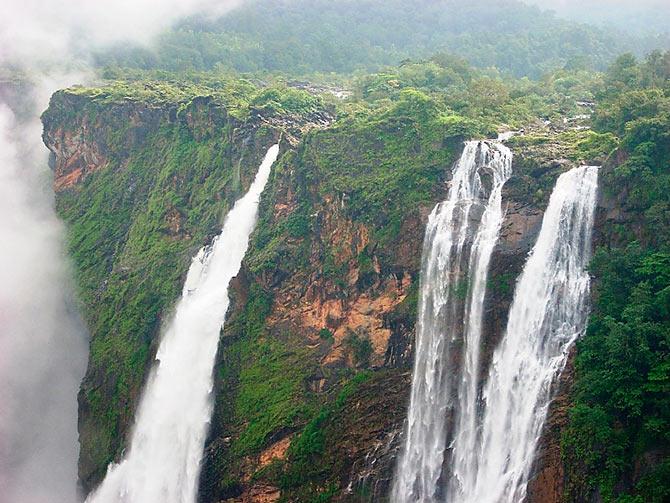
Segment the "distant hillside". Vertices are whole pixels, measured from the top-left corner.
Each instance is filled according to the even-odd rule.
[[[666,37],[670,30],[670,3],[665,0],[643,0],[629,3],[625,0],[525,0],[526,3],[556,11],[559,16],[600,26],[611,26],[635,34],[647,36],[655,36],[660,34]]]
[[[414,0],[361,0],[251,0],[217,21],[191,18],[161,36],[155,50],[121,47],[96,55],[99,66],[122,66],[148,69],[183,70],[225,69],[245,72],[274,71],[297,75],[318,72],[349,73],[358,70],[376,70],[383,66],[396,64],[407,58],[425,57],[442,51],[453,53],[480,67],[495,67],[518,76],[538,77],[549,70],[566,66],[602,69],[621,52],[645,53],[654,48],[668,46],[668,38],[635,36],[561,19],[551,13],[515,0]]]

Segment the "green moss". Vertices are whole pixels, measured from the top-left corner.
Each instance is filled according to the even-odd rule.
[[[300,492],[307,493],[308,497],[303,496],[299,501],[309,501],[316,494],[322,494],[322,489],[319,482],[328,471],[328,465],[322,458],[326,441],[326,433],[325,428],[336,412],[342,410],[350,396],[357,390],[360,385],[372,377],[372,372],[365,371],[357,374],[346,383],[337,394],[334,400],[320,409],[306,425],[302,431],[290,445],[288,453],[289,459],[286,468],[279,481],[280,487],[285,491],[290,491],[304,486]]]
[[[239,378],[239,391],[235,404],[235,414],[245,424],[234,445],[235,451],[240,455],[256,452],[265,445],[272,434],[294,426],[303,422],[309,413],[308,400],[306,393],[306,380],[311,370],[308,358],[308,350],[294,349],[296,345],[287,344],[271,339],[263,339],[251,344],[245,344],[242,354],[242,367]]]
[[[355,333],[351,332],[345,339],[345,343],[351,348],[355,364],[360,367],[365,367],[369,365],[369,361],[373,351],[372,344],[368,338],[362,337]]]
[[[330,341],[334,340],[334,336],[332,332],[327,328],[322,328],[319,332],[319,337],[324,340],[329,341]]]
[[[156,122],[132,125],[131,112],[112,107],[108,101],[123,92],[79,89],[57,94],[45,115],[47,123],[57,121],[58,127],[79,131],[82,121],[96,121],[85,130],[87,140],[100,146],[107,161],[74,188],[59,192],[57,200],[57,210],[68,226],[68,244],[91,335],[89,366],[82,393],[88,410],[84,418],[82,451],[87,467],[97,467],[98,477],[120,451],[124,431],[131,423],[135,405],[151,357],[150,347],[177,298],[192,256],[220,227],[223,216],[243,188],[235,176],[243,151],[231,142],[229,122],[216,124],[222,131],[215,137],[194,138],[195,130],[183,122],[172,122],[167,109],[156,116]],[[249,163],[245,164],[243,176],[247,184],[257,166],[257,153],[246,152]],[[73,93],[84,100],[67,116],[59,112]],[[271,130],[258,130],[256,139],[265,147],[271,143]],[[173,105],[175,96],[158,94]],[[135,134],[142,134],[141,144],[132,140]],[[253,151],[254,141],[246,148]]]
[[[490,278],[487,285],[487,290],[490,289],[493,293],[495,295],[500,298],[509,298],[515,283],[516,277],[513,273],[503,273],[498,275],[497,275]]]

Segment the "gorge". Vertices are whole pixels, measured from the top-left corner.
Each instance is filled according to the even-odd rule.
[[[92,311],[86,314],[93,329],[92,354],[80,397],[80,479],[89,492],[121,468],[133,458],[133,443],[142,413],[142,387],[160,345],[160,324],[171,320],[172,299],[190,282],[183,274],[196,251],[212,244],[221,217],[248,188],[269,144],[279,143],[281,148],[259,205],[258,221],[240,270],[229,286],[230,304],[218,345],[213,376],[213,407],[201,463],[196,463],[198,501],[308,501],[327,490],[334,501],[404,501],[478,498],[498,487],[509,501],[517,500],[528,484],[528,501],[560,501],[571,473],[561,464],[559,424],[565,424],[566,409],[553,407],[569,397],[559,375],[575,372],[569,349],[583,329],[589,282],[584,273],[596,194],[596,169],[581,167],[580,154],[555,133],[539,144],[527,134],[497,141],[467,141],[411,95],[400,97],[397,109],[362,123],[336,122],[330,109],[306,93],[286,89],[282,112],[257,106],[249,115],[237,113],[234,99],[198,87],[142,88],[150,95],[131,101],[122,98],[138,91],[128,84],[122,88],[74,89],[57,92],[44,116],[45,141],[53,153],[58,210],[69,225],[78,278]],[[609,200],[602,195],[594,225],[597,244],[603,240],[603,219],[621,219],[620,214],[604,212]],[[412,347],[415,333],[434,336],[432,348]],[[412,387],[412,379],[450,392],[420,392]],[[98,250],[103,268],[90,268],[90,250]],[[424,400],[437,405],[408,412],[406,408]],[[445,432],[438,442],[418,426]],[[404,420],[415,415],[414,430],[404,430]],[[249,89],[265,99],[282,95]],[[420,372],[408,373],[415,354]],[[89,498],[100,498],[107,482]],[[89,225],[106,218],[105,228]],[[398,116],[409,123],[397,128]],[[529,378],[522,387],[516,375]],[[499,402],[502,395],[520,398]]]
[[[670,365],[670,171],[670,52],[648,50],[665,45],[663,33],[627,34],[570,21],[518,1],[340,0],[170,0],[153,10],[144,0],[86,6],[65,0],[62,9],[37,1],[9,8],[18,28],[0,33],[0,238],[0,503],[385,503],[665,503],[670,497]]]

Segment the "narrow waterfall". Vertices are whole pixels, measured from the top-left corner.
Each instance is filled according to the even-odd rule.
[[[476,415],[477,397],[471,394],[461,397],[469,402],[461,405],[461,418],[453,445],[452,474],[447,493],[446,501],[464,503],[523,502],[537,444],[552,396],[552,384],[563,369],[571,346],[585,328],[589,287],[589,276],[586,269],[590,256],[590,245],[597,191],[598,167],[580,167],[563,174],[559,177],[543,219],[540,234],[517,283],[504,338],[494,354],[482,397],[483,411],[479,425]]]
[[[157,363],[151,372],[137,414],[135,425],[127,455],[120,463],[110,465],[107,475],[101,485],[86,501],[92,503],[192,503],[196,501],[198,481],[204,444],[212,411],[211,391],[213,384],[213,370],[219,337],[229,303],[228,286],[231,279],[238,273],[257,217],[259,200],[279,151],[279,145],[274,145],[269,149],[249,190],[235,205],[226,217],[222,231],[210,246],[202,249],[192,261],[174,317],[163,335],[156,357]]]
[[[511,174],[512,153],[499,142],[467,142],[460,160],[454,166],[447,200],[437,205],[429,216],[423,248],[419,308],[412,388],[404,443],[396,470],[392,495],[393,502],[432,502],[442,500],[444,493],[443,468],[454,404],[453,397],[458,386],[460,347],[463,341],[479,341],[488,266],[493,248],[497,240],[502,219],[501,196],[502,187]],[[464,363],[466,371],[476,375],[476,361]]]

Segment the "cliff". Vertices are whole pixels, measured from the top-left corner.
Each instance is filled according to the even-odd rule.
[[[308,97],[304,109],[288,114],[291,124],[274,116],[261,95],[254,108],[214,89],[164,84],[118,84],[99,89],[72,89],[56,93],[43,117],[45,145],[51,150],[57,211],[68,224],[68,239],[85,316],[91,335],[89,364],[79,396],[79,427],[81,447],[79,474],[84,491],[90,490],[103,476],[107,465],[121,454],[146,372],[155,351],[156,336],[179,292],[192,255],[218,232],[223,217],[233,201],[248,187],[266,150],[285,131],[287,137],[310,125],[328,123],[332,117]]]
[[[281,138],[281,153],[262,198],[258,225],[231,294],[233,302],[222,334],[215,372],[215,406],[201,480],[200,500],[204,502],[293,500],[382,501],[386,498],[406,413],[423,233],[429,212],[445,195],[451,165],[460,153],[463,139],[478,134],[464,117],[438,115],[400,100],[393,107],[335,121],[320,99],[294,90],[268,91],[237,83],[213,89],[200,86],[136,83],[92,89],[73,89],[56,92],[44,117],[44,140],[51,151],[58,212],[68,224],[70,247],[91,336],[90,361],[80,394],[80,481],[87,492],[99,482],[110,462],[120,457],[160,328],[177,296],[191,256],[216,233],[230,204],[246,189],[267,147]],[[589,156],[576,148],[575,137],[542,131],[511,141],[515,153],[514,172],[502,195],[506,212],[500,242],[494,252],[486,302],[484,358],[488,358],[503,332],[514,283],[539,230],[543,211],[557,175]],[[549,420],[530,493],[530,502],[559,502],[564,474],[557,448],[568,387],[562,387]]]

